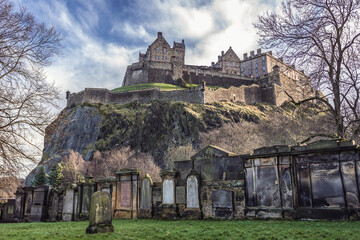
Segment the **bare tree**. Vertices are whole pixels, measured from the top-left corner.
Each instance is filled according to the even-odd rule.
[[[13,4],[5,0],[0,0],[0,176],[15,176],[22,170],[28,166],[29,161],[34,162],[41,153],[40,147],[34,143],[34,136],[44,133],[44,129],[52,119],[50,109],[59,97],[59,92],[53,85],[46,82],[43,68],[51,63],[51,57],[60,53],[61,45],[60,46],[61,36],[53,27],[48,27],[35,21],[35,17],[25,9],[15,10]]]
[[[72,184],[75,184],[80,181],[83,181],[84,179],[85,174],[87,170],[88,164],[82,157],[78,152],[74,152],[73,150],[70,150],[70,154],[63,158],[62,162],[63,168],[62,173],[64,177],[63,180],[63,186],[68,186]]]
[[[354,137],[360,132],[359,105],[359,90],[360,86],[359,71],[359,58],[360,50],[359,45],[360,31],[358,27],[360,22],[360,0],[283,0],[280,11],[275,13],[267,13],[259,18],[259,22],[254,24],[260,36],[259,44],[265,48],[273,48],[280,55],[292,64],[295,64],[303,68],[313,81],[313,85],[325,93],[325,97],[316,96],[297,103],[298,104],[310,100],[317,99],[322,101],[326,104],[334,119],[336,127],[336,132],[339,137]]]
[[[124,147],[120,149],[114,149],[103,153],[95,152],[92,160],[89,163],[88,161],[89,171],[95,179],[106,177],[115,176],[116,171],[121,169],[128,168],[139,169],[140,173],[142,177],[148,173],[154,181],[160,181],[160,174],[159,176],[160,168],[156,164],[152,156],[148,154],[143,153],[137,154],[128,147]]]

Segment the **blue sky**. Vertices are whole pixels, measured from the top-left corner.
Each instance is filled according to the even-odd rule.
[[[195,1],[187,0],[181,1],[167,0],[44,0],[13,0],[16,6],[23,5],[40,21],[53,26],[64,35],[63,47],[63,55],[55,58],[52,65],[46,69],[48,80],[55,82],[65,96],[65,91],[77,92],[87,87],[95,87],[112,89],[121,86],[126,66],[138,60],[138,51],[145,52],[148,45],[154,41],[159,30],[170,44],[174,41],[185,40],[186,48],[186,64],[208,65],[215,60],[222,50],[227,50],[230,45],[241,58],[244,52],[249,52],[258,48],[256,32],[251,23],[257,20],[257,15],[267,10],[272,10],[279,4],[277,0],[202,0]],[[62,106],[66,105],[64,100]]]

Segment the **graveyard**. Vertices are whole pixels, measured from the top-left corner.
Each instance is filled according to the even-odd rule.
[[[204,221],[192,220],[180,220],[174,221],[166,220],[113,220],[114,229],[114,233],[90,234],[85,234],[85,230],[88,225],[88,221],[70,222],[56,222],[48,223],[44,222],[34,223],[16,223],[0,224],[0,239],[12,240],[13,239],[87,239],[182,239],[346,239],[358,239],[360,232],[360,221],[355,221],[351,222],[345,221],[318,221],[314,222],[304,221],[257,221],[253,220],[235,221],[222,221],[208,220]]]

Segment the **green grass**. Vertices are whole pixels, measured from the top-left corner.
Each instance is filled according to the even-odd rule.
[[[360,222],[336,221],[333,222],[329,221],[309,222],[303,221],[253,221],[249,220],[243,221],[221,221],[207,220],[199,221],[181,220],[175,221],[153,220],[114,220],[113,223],[115,229],[115,233],[110,233],[90,235],[85,234],[85,230],[88,225],[88,221],[78,222],[35,223],[0,224],[0,239],[49,239],[53,240],[60,239],[164,239],[168,240],[173,239],[275,239],[359,239],[360,233]]]
[[[158,88],[163,91],[176,90],[186,89],[179,86],[174,85],[170,84],[158,83],[147,83],[145,84],[138,84],[120,87],[112,90],[112,92],[119,92],[130,91],[147,89],[154,88]]]

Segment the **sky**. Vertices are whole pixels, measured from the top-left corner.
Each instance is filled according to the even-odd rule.
[[[145,52],[147,48],[157,37],[157,32],[162,32],[164,37],[172,45],[173,41],[179,42],[184,38],[186,47],[185,63],[193,65],[207,65],[216,60],[221,51],[225,51],[231,46],[241,59],[243,54],[259,48],[257,41],[258,37],[252,23],[256,21],[258,15],[266,11],[272,11],[278,6],[279,0],[186,0],[180,1],[170,0],[13,0],[16,7],[24,6],[32,13],[39,22],[43,22],[49,26],[54,26],[63,36],[63,52],[61,56],[54,57],[52,65],[46,68],[47,80],[56,84],[63,93],[64,99],[60,106],[65,107],[65,91],[77,92],[87,88],[104,88],[113,89],[121,86],[126,68],[130,64],[137,61],[139,52]]]

